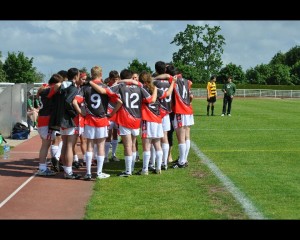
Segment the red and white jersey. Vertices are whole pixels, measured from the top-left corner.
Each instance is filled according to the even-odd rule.
[[[166,97],[166,91],[160,90],[162,89],[157,89],[157,98],[155,102],[153,103],[143,103],[142,106],[142,120],[144,120],[148,122],[151,122],[162,123],[162,118],[161,114],[160,101],[159,99],[165,99]],[[148,88],[146,87],[145,88],[148,92]]]
[[[142,106],[142,102],[150,103],[152,101],[152,97],[140,84],[139,86],[128,83],[121,83],[111,87],[112,92],[116,93],[119,97],[123,103],[121,107],[117,112],[115,122],[121,126],[123,126],[127,128],[136,129],[140,128],[142,115],[141,112]]]
[[[189,115],[193,114],[193,109],[190,101],[190,97],[191,93],[190,91],[192,83],[190,80],[185,79],[180,75],[178,75],[177,80],[175,84],[174,90],[173,92],[174,96],[172,104],[172,109],[175,114],[184,114]]]
[[[108,126],[109,124],[107,117],[106,117],[109,95],[115,95],[115,94],[111,92],[107,86],[101,83],[97,82],[96,81],[97,84],[105,89],[108,95],[98,93],[98,92],[89,85],[84,85],[82,88],[83,98],[81,99],[77,99],[78,103],[81,104],[83,100],[84,101],[86,112],[85,120],[84,124],[87,125],[94,127],[101,127]]]
[[[48,86],[42,90],[41,91],[39,94],[39,100],[41,104],[38,115],[39,116],[38,121],[38,127],[48,126],[50,118],[51,112],[52,114],[52,109],[53,107],[51,101],[52,98],[56,92],[54,90],[54,84]]]
[[[172,93],[170,96],[162,98],[159,98],[160,106],[161,110],[160,108],[162,118],[166,115],[172,112],[172,104],[171,106],[172,100]],[[171,80],[164,80],[158,79],[153,81],[153,84],[159,89],[164,90],[162,91],[166,91],[169,89],[170,85],[170,81],[172,81],[172,78],[169,79]]]

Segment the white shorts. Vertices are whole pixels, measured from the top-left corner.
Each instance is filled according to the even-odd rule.
[[[79,136],[81,136],[82,135],[84,131],[84,127],[79,127]]]
[[[117,123],[113,121],[109,121],[110,124],[108,128],[109,130],[114,129],[118,129],[118,124]]]
[[[194,125],[194,119],[193,114],[189,115],[183,114],[175,114],[174,119],[172,123],[174,128],[175,129],[179,127],[188,126]]]
[[[146,121],[142,121],[142,138],[148,138],[152,139],[162,138],[164,135],[163,130],[162,123],[150,122]],[[144,124],[145,122],[145,126]]]
[[[101,127],[94,127],[86,125],[85,126],[83,134],[83,137],[89,139],[97,139],[106,138],[108,135],[107,130],[107,126]]]
[[[72,135],[79,134],[79,127],[72,127],[70,128],[66,128],[64,129],[60,128],[60,131],[61,135]]]
[[[162,118],[162,123],[163,131],[170,131],[171,127],[170,118],[168,113],[167,115]]]
[[[42,127],[38,127],[38,132],[41,138],[45,140],[54,140],[56,136],[56,132],[58,132],[50,129],[50,131],[48,126],[44,126]]]
[[[139,127],[138,129],[133,129],[124,127],[120,125],[119,128],[120,136],[124,135],[128,135],[132,134],[134,136],[139,136],[140,131]]]

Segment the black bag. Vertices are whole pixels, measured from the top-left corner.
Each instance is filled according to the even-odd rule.
[[[28,139],[28,138],[30,131],[27,126],[26,126],[23,124],[19,122],[17,122],[14,126],[12,132],[12,139],[17,139],[19,140]]]
[[[14,125],[12,133],[16,133],[26,131],[26,130],[29,131],[28,127],[21,123],[22,122],[18,122]]]

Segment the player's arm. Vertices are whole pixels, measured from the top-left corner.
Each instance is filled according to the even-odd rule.
[[[140,86],[141,86],[143,85],[139,82],[135,80],[131,79],[124,79],[120,80],[117,80],[118,83],[122,83],[123,82],[129,84]]]
[[[92,81],[89,81],[90,86],[94,87],[92,88],[95,89],[98,93],[103,94],[107,94],[105,88],[102,87]]]
[[[175,75],[172,79],[172,81],[169,88],[168,89],[166,93],[166,97],[170,96],[172,94],[174,87],[176,80],[177,82],[177,78]]]
[[[157,102],[156,101],[157,97],[157,88],[155,85],[155,87],[152,94],[152,99],[151,103]]]
[[[75,97],[72,102],[74,108],[78,114],[82,114],[81,109],[76,98],[77,97]]]
[[[107,117],[109,117],[109,118],[113,116],[120,108],[122,105],[123,103],[118,97],[116,105],[112,112],[108,114],[107,113]]]

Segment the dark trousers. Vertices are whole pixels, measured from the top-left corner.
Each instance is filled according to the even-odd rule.
[[[227,114],[229,114],[231,113],[231,107],[233,98],[229,97],[231,96],[226,96],[226,94],[223,99],[223,107],[222,114],[226,114],[226,107],[228,103]]]

